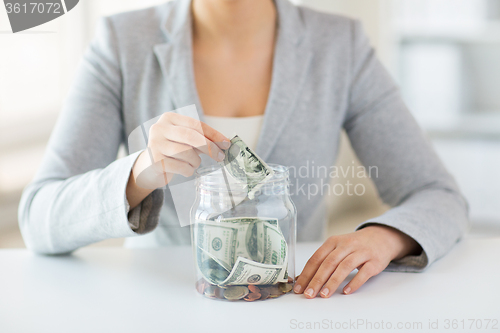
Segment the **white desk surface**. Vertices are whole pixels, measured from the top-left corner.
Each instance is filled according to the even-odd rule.
[[[21,332],[51,333],[102,332],[197,332],[308,332],[307,325],[319,327],[318,331],[364,332],[370,323],[375,332],[446,332],[465,331],[469,332],[500,331],[500,237],[480,239],[467,239],[461,242],[445,257],[434,264],[424,274],[384,272],[368,281],[357,293],[347,296],[336,293],[329,299],[317,298],[309,301],[301,295],[289,294],[276,299],[252,302],[229,302],[206,299],[195,292],[191,248],[179,247],[152,249],[90,248],[79,250],[71,256],[51,257],[36,255],[26,250],[0,250],[0,333]],[[300,269],[320,243],[297,245],[297,264]],[[429,329],[429,323],[437,320],[439,329]],[[459,329],[452,328],[455,319]],[[407,326],[397,330],[399,323]],[[486,329],[487,320],[493,320]],[[480,319],[482,330],[477,328]],[[392,329],[386,329],[390,322]]]

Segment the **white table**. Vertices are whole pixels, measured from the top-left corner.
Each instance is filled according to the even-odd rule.
[[[372,328],[392,326],[391,332],[443,332],[466,331],[473,332],[500,331],[500,237],[487,239],[468,239],[458,244],[448,255],[421,274],[385,272],[370,280],[357,292],[348,296],[337,293],[329,299],[306,300],[302,295],[289,294],[276,299],[253,302],[229,302],[206,299],[195,292],[191,251],[189,247],[150,249],[93,248],[79,250],[72,256],[49,257],[36,255],[26,250],[0,250],[0,332],[48,332],[83,333],[98,332],[120,333],[129,332],[253,332],[308,332],[307,325],[320,325],[320,331],[364,332],[371,322]],[[297,264],[300,269],[319,244],[300,244],[297,248]],[[496,329],[492,330],[492,322],[485,328],[487,320],[497,320]],[[452,330],[453,319],[460,328],[465,325],[465,330]],[[429,329],[429,321],[435,324],[437,319],[439,329]],[[397,325],[403,325],[403,329],[397,329]],[[363,325],[351,326],[365,321]],[[376,332],[387,331],[379,328]]]

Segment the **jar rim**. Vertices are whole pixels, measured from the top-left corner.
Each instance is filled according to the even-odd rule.
[[[214,175],[214,173],[222,169],[220,164],[203,167],[198,169],[197,169],[195,173],[198,184],[202,183],[206,185],[226,185],[224,178],[221,173]],[[274,175],[270,178],[262,182],[262,185],[280,182],[284,180],[288,179],[289,172],[289,168],[282,165],[269,163],[268,166],[274,171]],[[213,175],[213,177],[209,176]]]

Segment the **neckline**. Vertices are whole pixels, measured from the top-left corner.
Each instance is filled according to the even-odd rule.
[[[308,43],[301,43],[304,33],[304,27],[299,9],[287,0],[274,0],[278,15],[278,25],[273,62],[270,92],[264,111],[264,117],[256,151],[264,160],[269,156],[286,124],[287,120],[295,109],[300,97],[299,91],[305,80],[313,54],[307,47]],[[155,45],[155,53],[164,73],[168,79],[168,87],[174,109],[187,105],[196,104],[198,119],[202,121],[205,117],[195,82],[192,48],[191,14],[190,9],[191,0],[183,0],[174,3],[180,4],[175,17],[167,16],[163,23],[163,29],[168,40],[164,43]]]
[[[275,37],[273,55],[272,59],[271,80],[269,91],[263,115],[259,116],[251,116],[254,117],[262,117],[263,121],[267,122],[268,115],[276,97],[277,84],[278,68],[277,64],[279,60],[277,53],[278,46],[283,36],[283,27],[281,23],[283,14],[281,12],[278,3],[274,0],[273,1],[277,14]],[[205,114],[198,91],[196,84],[196,77],[194,67],[193,40],[192,21],[192,12],[190,8],[187,16],[188,24],[187,34],[189,49],[188,57],[192,92],[196,106],[197,106],[201,122],[206,117],[230,119],[238,118],[241,119],[247,119],[251,117],[225,117],[209,116]],[[191,3],[192,0],[187,1]]]
[[[256,119],[255,120],[264,118],[264,115],[249,116],[241,117],[232,117],[218,116],[204,115],[206,119],[207,118],[221,120],[252,120]]]

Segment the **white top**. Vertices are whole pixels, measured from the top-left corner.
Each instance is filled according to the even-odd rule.
[[[250,149],[254,150],[256,149],[263,122],[265,116],[261,115],[260,116],[244,117],[225,117],[205,116],[205,123],[218,131],[230,139],[236,135],[237,135],[248,145]]]
[[[135,250],[120,248],[84,248],[69,256],[39,256],[27,250],[0,250],[2,269],[0,276],[0,332],[53,332],[92,333],[111,332],[132,333],[197,332],[208,333],[237,332],[241,333],[274,332],[419,332],[498,332],[500,316],[498,310],[500,265],[494,264],[500,255],[500,237],[486,239],[464,239],[449,253],[420,274],[384,272],[368,281],[358,292],[347,296],[339,294],[341,288],[329,299],[308,300],[302,295],[289,294],[276,299],[251,302],[228,302],[206,299],[195,291],[195,274],[191,247],[171,247]],[[296,247],[297,272],[301,271],[306,261],[321,244],[317,243],[298,243]],[[304,328],[312,325],[326,325],[316,330]]]

